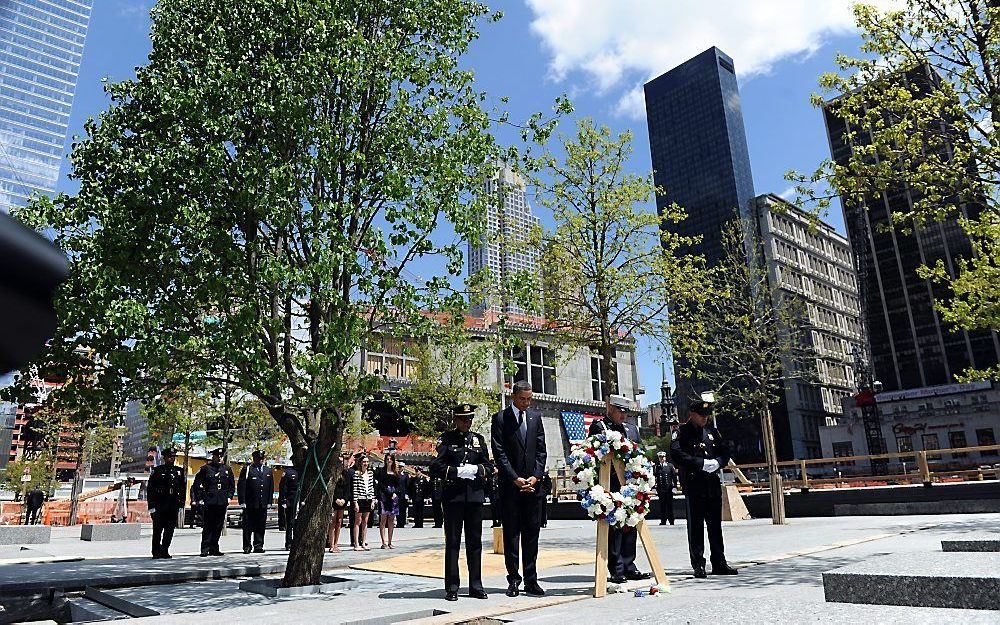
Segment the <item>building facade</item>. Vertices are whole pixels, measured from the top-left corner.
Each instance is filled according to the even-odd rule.
[[[485,216],[486,228],[482,240],[477,244],[469,243],[469,274],[474,275],[482,271],[488,271],[497,285],[505,284],[514,276],[522,272],[535,278],[539,277],[539,250],[527,244],[533,229],[539,226],[539,218],[533,215],[531,207],[527,200],[524,181],[518,174],[506,167],[502,167],[494,179],[486,181],[483,189],[487,195],[498,197],[498,201],[492,202]],[[473,308],[480,314],[486,311],[524,314],[524,310],[515,303],[499,300],[494,292],[487,296],[487,301],[480,302]]]
[[[882,432],[889,453],[900,453],[995,445],[1000,431],[1000,388],[995,381],[961,383],[879,393],[876,397]],[[868,454],[861,412],[851,396],[843,399],[844,417],[837,425],[821,428],[823,457],[843,457]],[[933,470],[960,469],[1000,463],[1000,453],[988,451],[960,452],[929,456],[928,461]],[[890,460],[890,474],[904,470],[902,463],[907,461],[910,472],[916,468],[913,456]],[[856,461],[853,465],[861,471],[869,466],[865,461]]]
[[[0,210],[24,206],[35,193],[49,194],[55,191],[64,152],[67,129],[90,17],[92,0],[4,0],[0,5],[0,135]]]
[[[811,327],[811,346],[815,354],[815,381],[790,380],[786,382],[783,401],[774,412],[776,443],[780,459],[820,458],[822,453],[820,428],[836,422],[843,414],[842,401],[854,391],[853,353],[862,341],[858,288],[849,241],[830,226],[814,219],[790,203],[775,195],[767,194],[755,198],[756,223],[761,240],[769,281],[787,295],[804,301]]]
[[[989,368],[1000,362],[1000,342],[995,331],[967,331],[948,325],[935,309],[934,302],[948,297],[947,285],[934,283],[918,276],[918,268],[942,262],[953,277],[958,259],[972,257],[970,239],[954,219],[919,227],[908,223],[909,232],[891,221],[891,214],[911,212],[918,192],[902,183],[860,203],[842,197],[846,225],[856,259],[863,313],[874,376],[886,391],[902,390],[949,384],[968,367]],[[850,127],[837,113],[837,99],[826,103],[824,114],[832,158],[839,166],[847,166],[856,142],[870,142],[867,129]],[[918,93],[937,78],[929,67],[920,66],[901,76],[901,80],[916,85]],[[958,208],[962,214],[974,213],[974,207],[964,206]]]
[[[684,236],[699,236],[702,240],[690,250],[703,255],[710,267],[723,257],[722,234],[724,225],[738,216],[749,218],[754,200],[753,183],[738,86],[733,60],[719,49],[712,47],[645,84],[644,91],[654,183],[665,192],[656,199],[659,211],[675,203],[686,211],[688,217],[670,228]],[[679,414],[686,415],[687,401],[706,389],[678,374],[676,379]],[[683,354],[675,354],[678,360],[683,362]]]

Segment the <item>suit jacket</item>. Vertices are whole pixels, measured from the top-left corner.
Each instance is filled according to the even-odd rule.
[[[281,479],[279,483],[279,501],[286,506],[294,506],[298,488],[298,473],[296,469],[292,467],[288,467],[284,471]]]
[[[491,431],[491,444],[495,461],[499,471],[498,483],[501,491],[501,497],[508,493],[519,493],[519,489],[514,485],[515,479],[534,477],[540,482],[545,472],[547,456],[544,431],[541,416],[537,411],[527,410],[525,419],[526,431],[524,442],[520,437],[518,421],[513,406],[509,407],[493,416]],[[543,496],[541,488],[536,488],[534,496]]]
[[[624,421],[620,426],[617,426],[607,418],[594,421],[592,422],[587,435],[592,436],[598,434],[604,433],[609,430],[613,430],[622,434],[635,443],[640,443],[641,441],[638,429],[635,425]],[[616,471],[611,471],[610,489],[618,492],[621,488],[621,484],[618,479]]]
[[[250,509],[265,509],[273,503],[274,488],[272,471],[270,467],[262,466],[258,468],[247,464],[243,469],[238,484],[238,502]]]

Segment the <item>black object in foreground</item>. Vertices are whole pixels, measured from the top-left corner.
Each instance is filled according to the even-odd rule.
[[[56,316],[52,301],[53,291],[69,276],[69,267],[65,255],[53,244],[0,211],[0,374],[16,369],[31,360],[52,336],[56,327]]]

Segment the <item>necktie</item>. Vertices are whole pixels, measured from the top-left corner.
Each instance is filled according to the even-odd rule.
[[[525,413],[522,411],[518,411],[519,417],[518,421],[519,425],[519,435],[523,443],[526,439],[526,426]]]

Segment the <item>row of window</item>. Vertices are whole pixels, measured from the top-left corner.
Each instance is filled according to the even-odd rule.
[[[975,446],[992,446],[997,444],[993,428],[979,428],[975,430],[977,442]],[[966,433],[965,431],[951,431],[947,433],[948,439],[948,448],[952,449],[968,447]],[[940,439],[938,433],[925,433],[920,436],[923,451],[941,450]],[[915,452],[913,435],[896,435],[897,448],[899,452]],[[999,454],[996,450],[986,450],[979,453],[984,456],[995,456]],[[968,454],[959,452],[952,455],[956,457],[964,457]]]

